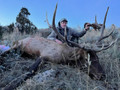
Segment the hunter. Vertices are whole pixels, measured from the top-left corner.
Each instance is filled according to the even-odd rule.
[[[67,35],[67,39],[75,42],[78,43],[78,38],[84,36],[89,29],[90,25],[89,27],[90,24],[89,23],[85,23],[84,25],[84,29],[80,32],[79,32],[68,27],[67,24],[68,23],[67,19],[64,18],[62,19],[58,22],[58,25],[57,30],[58,30],[60,34],[64,36],[64,31],[66,27]],[[59,38],[55,32],[53,30],[51,33],[47,38],[51,40],[53,40],[60,44],[62,44],[63,43],[61,39],[59,39]]]

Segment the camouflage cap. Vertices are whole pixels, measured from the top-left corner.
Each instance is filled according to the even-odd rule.
[[[65,22],[63,21],[68,22],[66,18],[62,18],[60,21],[61,22]]]

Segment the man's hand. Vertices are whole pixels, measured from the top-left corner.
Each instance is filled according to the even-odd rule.
[[[59,40],[57,39],[55,40],[58,44],[62,44],[63,43]]]
[[[90,27],[91,24],[89,23],[85,23],[85,27],[84,27],[86,31],[88,31]]]

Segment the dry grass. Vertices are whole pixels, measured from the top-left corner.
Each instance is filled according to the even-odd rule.
[[[106,75],[107,76],[105,81],[104,82],[102,81],[93,80],[85,73],[77,68],[72,68],[71,66],[67,65],[58,65],[51,63],[47,63],[41,66],[36,73],[36,75],[26,81],[17,88],[17,90],[116,90],[120,89],[120,42],[119,40],[114,46],[107,50],[99,53],[98,54],[100,62],[100,63],[105,71]],[[33,59],[26,59],[22,58],[18,55],[17,54],[18,58],[14,58],[17,56],[10,57],[12,56],[9,56],[7,57],[4,65],[2,66],[6,68],[6,69],[0,72],[0,88],[4,87],[7,84],[12,80],[22,74],[26,72],[28,68],[34,61]],[[1,43],[6,44],[7,44],[11,46],[13,42],[18,40],[30,36],[25,34],[23,35],[16,31],[10,35],[8,34],[4,35],[4,41]],[[90,31],[90,32],[80,39],[80,43],[91,45],[91,43],[95,43],[94,42],[97,38],[94,37],[98,37],[99,33],[95,31]],[[44,78],[44,74],[47,70],[51,76],[47,75],[45,81],[44,79],[40,82],[35,78]],[[107,43],[113,40],[113,38],[111,37],[104,42],[108,42]],[[38,34],[38,33],[36,34],[40,36],[43,34]],[[105,34],[106,34],[110,31],[106,31]],[[42,77],[38,77],[39,74]],[[53,71],[51,74],[51,70]],[[117,31],[120,32],[120,30]],[[86,43],[83,43],[84,42]]]

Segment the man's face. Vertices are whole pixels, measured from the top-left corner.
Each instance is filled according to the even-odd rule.
[[[60,22],[61,27],[64,28],[67,26],[67,22],[65,21],[61,21],[63,22]]]

